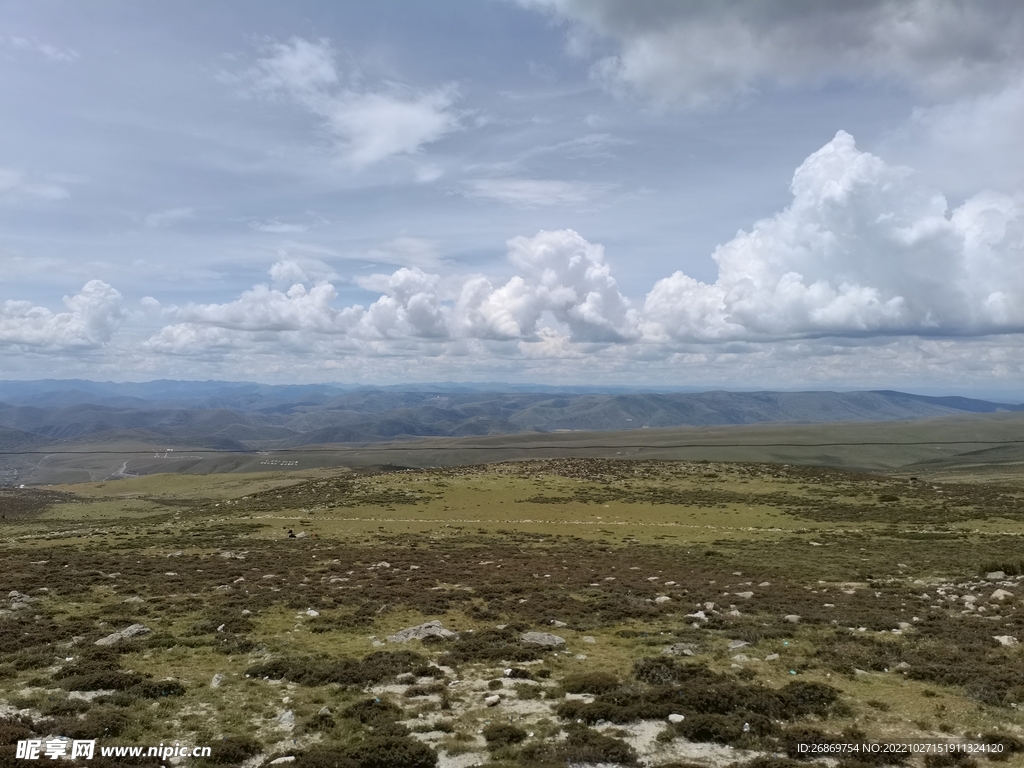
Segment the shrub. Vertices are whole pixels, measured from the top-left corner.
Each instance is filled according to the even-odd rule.
[[[483,735],[487,743],[488,749],[492,750],[507,746],[522,743],[527,737],[527,732],[524,730],[513,725],[505,723],[493,723],[483,728]]]
[[[229,736],[213,746],[209,760],[213,763],[219,765],[237,765],[258,754],[262,751],[262,745],[256,740],[249,736]]]
[[[598,694],[607,693],[618,688],[620,683],[617,677],[608,672],[596,671],[598,672],[579,673],[566,676],[561,682],[562,689],[567,693],[580,694]]]

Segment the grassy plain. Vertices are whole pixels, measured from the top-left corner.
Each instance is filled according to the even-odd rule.
[[[1024,765],[1024,616],[1024,471],[1013,459],[948,461],[934,450],[911,469],[878,473],[780,463],[647,459],[651,446],[638,457],[566,458],[387,471],[325,467],[211,475],[169,474],[1,492],[0,625],[0,765],[26,765],[12,756],[17,739],[63,735],[111,744],[191,743],[212,745],[213,758],[183,763],[261,766],[286,756],[296,768],[316,766],[490,766],[790,764],[801,744],[972,741],[1003,750],[983,756],[845,754],[843,765],[968,765],[999,758],[1008,765]],[[459,637],[389,642],[388,635],[434,619]],[[106,647],[95,642],[135,623],[151,631]],[[523,642],[526,632],[552,633],[565,642],[551,648]],[[100,757],[81,765],[128,764]]]

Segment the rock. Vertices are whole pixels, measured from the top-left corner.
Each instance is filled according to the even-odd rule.
[[[551,620],[550,625],[559,628],[568,626],[569,625],[565,622],[557,620]]]
[[[1006,590],[1001,589],[997,589],[991,594],[990,600],[1002,601],[1006,599],[1014,597],[1013,593]]]
[[[521,641],[526,644],[548,647],[558,647],[565,644],[564,638],[550,633],[532,632],[527,632],[522,636]]]
[[[750,661],[750,659],[747,655],[743,654],[737,654],[732,657],[732,660],[738,663],[745,663]]]
[[[654,601],[657,604],[662,604],[671,601],[670,597],[662,595],[655,598]]]
[[[1001,645],[1007,647],[1013,647],[1019,645],[1019,641],[1016,637],[1008,635],[1003,635],[1001,636],[993,636],[993,639],[997,641]]]
[[[685,616],[689,618],[694,618],[700,621],[705,622],[708,620],[706,614],[702,611],[697,611]]]
[[[141,624],[133,624],[120,631],[95,641],[95,645],[102,646],[111,646],[125,640],[148,634],[152,631],[147,627]]]
[[[765,657],[765,661],[774,661],[779,659],[780,655],[777,653],[774,653],[770,654]]]
[[[244,609],[240,612],[242,616],[247,616],[252,615],[252,611],[248,609]]]
[[[298,539],[306,538],[307,534],[303,531],[302,531],[295,535],[295,538],[300,538]]]
[[[485,705],[488,707],[495,707],[500,703],[501,699],[499,695],[495,694],[493,695],[487,696],[484,700]]]
[[[324,707],[321,707],[317,714],[322,715],[332,715],[331,710],[326,706],[322,706]]]
[[[896,665],[895,669],[903,670],[911,668],[910,667],[909,663],[905,662],[906,661],[902,661]]]
[[[438,637],[444,639],[449,639],[457,637],[457,633],[444,628],[439,620],[434,620],[420,625],[407,628],[387,637],[388,642],[404,643],[413,640],[422,640],[427,637]]]
[[[289,731],[293,729],[295,725],[295,716],[294,712],[290,710],[286,710],[279,714],[276,719],[278,728]]]
[[[283,756],[273,760],[268,763],[269,766],[277,765],[281,765],[294,762],[297,758],[294,756]]]
[[[684,715],[676,713],[671,713],[673,714],[668,715],[668,721],[671,723],[682,723],[685,719]]]
[[[751,591],[740,592],[734,593],[734,595],[743,599],[749,599],[753,597],[754,593]]]
[[[224,674],[218,673],[213,676],[210,685],[213,688],[217,688],[221,686],[226,678]]]
[[[729,650],[736,650],[745,647],[751,644],[747,641],[739,640],[734,640],[729,642],[728,647]]]
[[[801,616],[794,614],[791,614],[784,616],[784,620],[791,623],[799,623],[801,620]]]
[[[985,579],[991,581],[1001,581],[1006,579],[1006,573],[1000,570],[987,573]]]
[[[597,642],[596,638],[592,636],[583,636],[582,640],[584,643],[593,644]]]
[[[691,646],[684,643],[676,643],[666,648],[664,653],[671,655],[694,656],[695,654]]]
[[[742,615],[740,611],[735,609],[731,609],[733,610],[727,611],[725,615],[732,617],[739,617]]]
[[[306,616],[315,618],[320,616],[319,612],[312,608],[309,608],[305,613]]]
[[[909,630],[913,628],[912,624],[908,622],[898,622],[898,628],[903,631]]]

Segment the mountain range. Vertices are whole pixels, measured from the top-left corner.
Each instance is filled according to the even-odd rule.
[[[584,430],[595,431],[666,427],[907,420],[1004,411],[1024,411],[1024,405],[960,397],[935,397],[892,391],[830,392],[665,392],[450,384],[349,388],[331,385],[278,386],[232,382],[157,381],[142,383],[102,383],[79,380],[0,382],[0,451],[14,452],[52,449],[60,445],[124,443],[246,451],[338,443],[362,443],[420,437],[454,437]]]

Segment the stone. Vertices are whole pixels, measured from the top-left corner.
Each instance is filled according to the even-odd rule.
[[[286,710],[279,714],[276,719],[278,728],[289,731],[293,729],[295,725],[295,716],[294,712],[290,710]]]
[[[700,621],[705,622],[708,620],[706,614],[702,611],[697,611],[685,616],[689,618],[694,618]]]
[[[691,646],[684,643],[676,643],[666,648],[665,653],[669,655],[686,656],[694,656],[695,654]]]
[[[487,696],[484,700],[485,705],[488,707],[495,707],[500,703],[501,699],[499,695],[495,694],[493,695]]]
[[[668,596],[662,595],[655,598],[654,601],[657,604],[662,604],[671,601],[671,598]]]
[[[276,765],[281,765],[291,763],[295,761],[297,757],[288,755],[290,756],[283,756],[270,761],[267,765],[271,766]]]
[[[427,637],[438,637],[444,639],[449,639],[457,637],[457,633],[444,628],[439,620],[434,620],[429,622],[404,629],[386,638],[390,642],[403,643],[412,640],[422,640]]]
[[[801,620],[801,616],[794,614],[784,615],[784,620],[791,623],[799,623]]]
[[[990,572],[986,574],[986,580],[993,581],[1001,581],[1006,579],[1006,573],[1000,570],[996,571]]]
[[[1001,645],[1007,647],[1013,647],[1019,645],[1019,641],[1016,637],[1008,635],[1003,635],[1001,636],[993,636],[993,639],[997,641]]]
[[[745,647],[751,644],[747,641],[739,640],[734,640],[729,642],[728,647],[729,650],[736,650]]]
[[[148,634],[152,631],[147,627],[141,624],[134,624],[94,642],[96,646],[111,646],[125,640]]]
[[[521,641],[526,644],[548,647],[558,647],[565,644],[565,639],[559,636],[550,633],[532,632],[527,632],[522,636]]]
[[[1009,598],[1013,598],[1014,594],[1006,590],[1001,589],[997,589],[991,594],[990,600],[1003,601]]]
[[[684,715],[676,713],[673,713],[668,716],[668,721],[671,723],[682,723],[685,719]]]
[[[740,592],[734,593],[734,595],[743,599],[749,599],[753,597],[754,593],[751,591]]]
[[[306,616],[315,618],[320,616],[319,612],[312,608],[309,608],[305,613]]]
[[[569,625],[565,622],[557,620],[553,620],[549,623],[554,627],[559,628],[568,626]]]
[[[221,686],[226,678],[224,674],[218,673],[213,676],[210,685],[213,688],[217,688]]]
[[[306,538],[307,534],[303,531],[302,531],[297,534],[296,535],[295,537],[299,539]]]
[[[780,655],[777,653],[771,653],[773,654],[769,654],[765,657],[765,661],[774,661],[779,659]]]
[[[582,641],[585,643],[591,644],[595,644],[597,641],[595,637],[591,636],[583,636]]]
[[[322,715],[332,715],[331,710],[326,706],[322,706],[324,707],[321,707],[317,714]]]
[[[737,654],[732,657],[732,660],[738,663],[745,663],[750,661],[750,659],[747,655],[743,654]]]

